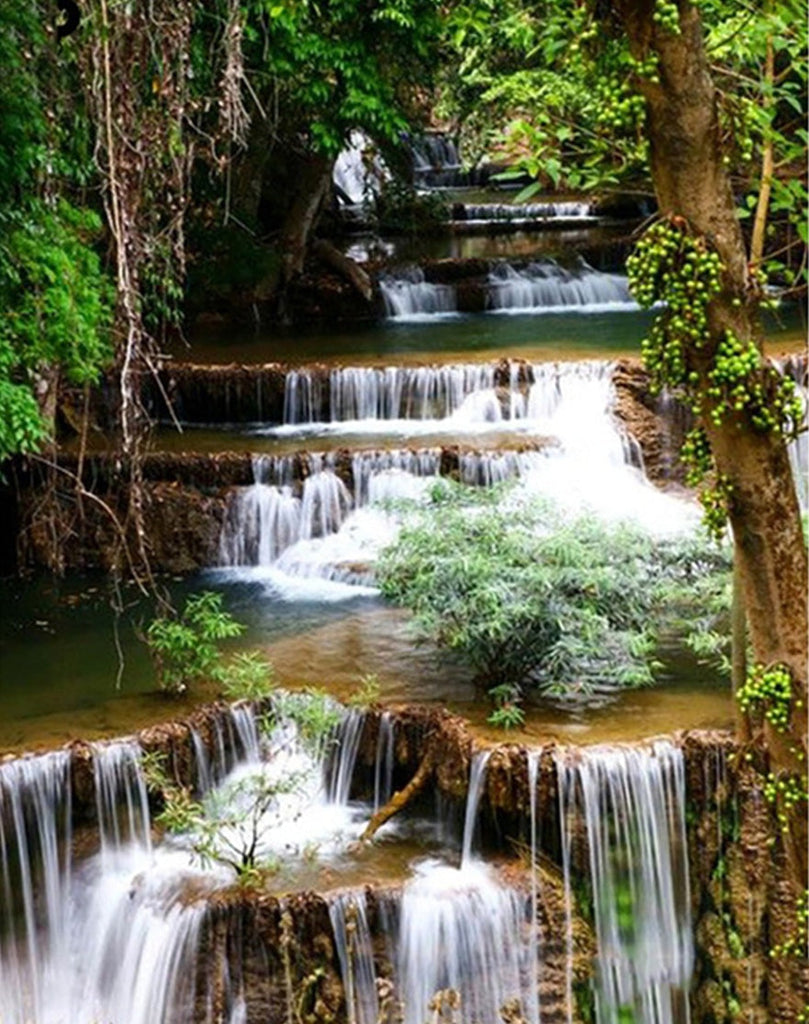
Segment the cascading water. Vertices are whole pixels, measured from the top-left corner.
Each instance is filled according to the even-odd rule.
[[[427,282],[423,270],[419,267],[413,267],[405,271],[400,271],[398,276],[387,275],[381,278],[379,284],[388,317],[401,320],[416,320],[423,317],[454,313],[457,309],[455,288],[449,285]]]
[[[348,1024],[376,1024],[379,1020],[379,1006],[371,934],[368,926],[365,894],[361,889],[349,892],[334,894],[328,906],[344,987]]]
[[[383,712],[379,719],[374,779],[374,801],[373,808],[375,812],[389,800],[393,792],[394,746],[395,737],[392,719],[389,712]]]
[[[93,765],[97,815],[102,851],[104,855],[118,851],[125,842],[137,843],[147,849],[151,847],[148,795],[140,764],[141,748],[133,741],[119,741],[105,744],[99,743],[93,745]]]
[[[551,312],[621,310],[637,310],[637,305],[630,296],[626,276],[599,272],[585,264],[572,271],[549,260],[532,264],[520,271],[504,262],[490,272],[488,284],[488,303],[491,310],[505,312]]]
[[[572,948],[571,927],[572,882],[571,849],[577,820],[583,819],[586,831],[598,950],[595,995],[598,1024],[619,1024],[630,1017],[637,1024],[689,1024],[688,992],[693,956],[685,824],[685,788],[682,752],[664,740],[648,748],[630,747],[583,748],[573,759],[563,752],[557,755],[563,858],[568,920],[568,952]],[[568,973],[568,1021],[572,1021],[570,978]]]
[[[70,945],[69,918],[66,909],[70,900],[72,876],[71,852],[71,808],[68,751],[59,751],[37,757],[25,758],[0,766],[0,901],[3,913],[0,923],[0,1019],[5,1024],[26,1024],[43,1020],[46,995],[60,980],[57,965],[64,960]]]
[[[377,504],[391,499],[418,498],[423,493],[424,487],[438,477],[440,471],[441,449],[428,449],[416,450],[404,449],[400,450],[385,450],[355,453],[352,457],[352,473],[354,485],[354,497],[357,505]]]
[[[486,768],[490,755],[490,751],[480,751],[474,754],[470,767],[470,772],[462,843],[461,862],[462,867],[471,862],[474,840],[477,824],[479,805],[484,791],[486,779]]]
[[[455,218],[468,222],[502,222],[547,220],[559,219],[589,222],[596,219],[594,203],[569,201],[520,204],[498,203],[469,203],[457,204],[453,210]]]
[[[149,812],[139,746],[130,740],[92,746],[92,756],[101,849],[98,854],[71,864],[69,751],[14,761],[0,767],[0,863],[4,917],[0,924],[0,1018],[4,1024],[62,1024],[67,1021],[113,1021],[118,1024],[195,1021],[198,942],[206,912],[205,894],[234,878],[227,867],[197,868],[190,847],[194,832],[151,845]],[[226,716],[212,755],[197,735],[197,777],[214,781],[228,763],[228,773],[202,799],[203,812],[221,823],[216,835],[224,853],[254,839],[250,829],[257,828],[257,847],[262,855],[291,857],[314,842],[323,857],[340,850],[357,833],[357,811],[346,804],[362,721],[360,712],[348,712],[337,729],[338,750],[330,778],[326,772],[327,743],[314,750],[302,740],[292,712],[294,704],[311,699],[304,695],[288,695],[277,706],[272,735],[260,742],[254,713],[248,705],[236,706]],[[258,779],[276,790],[274,799],[257,821],[248,813],[235,823],[234,815],[253,790],[247,784]],[[236,999],[231,1020],[238,1020],[239,1003]]]
[[[233,489],[220,538],[220,560],[222,565],[272,565],[285,550],[300,541],[335,533],[345,520],[353,504],[349,491],[327,462],[312,456],[310,461],[311,474],[303,481],[300,496],[296,495],[291,483],[281,482],[290,478],[289,460],[281,462],[277,476],[273,477],[270,463],[263,457],[254,458],[254,475],[257,482],[250,487]]]
[[[328,389],[315,384],[323,378],[319,372],[302,369],[288,372],[285,384],[285,426],[297,426],[305,424],[342,424],[358,422],[367,429],[370,421],[425,420],[445,418],[458,411],[471,394],[494,388],[495,366],[484,363],[442,364],[431,366],[351,367],[336,368],[329,373]],[[261,433],[275,433],[274,427]]]

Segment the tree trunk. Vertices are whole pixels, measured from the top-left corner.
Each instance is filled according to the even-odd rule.
[[[747,257],[723,158],[717,93],[709,73],[698,9],[686,0],[678,0],[680,34],[671,33],[654,23],[655,0],[616,0],[615,8],[623,24],[634,58],[642,59],[655,52],[659,59],[658,84],[641,77],[639,85],[646,99],[651,170],[661,214],[684,217],[692,234],[706,237],[723,262],[722,291],[708,306],[709,341],[701,350],[689,352],[689,364],[699,373],[699,391],[705,396],[718,342],[729,328],[741,339],[759,341],[755,282],[750,279]],[[757,432],[743,412],[725,416],[718,426],[710,418],[711,402],[703,402],[703,426],[708,436],[719,473],[726,474],[732,487],[729,513],[735,544],[735,557],[743,587],[748,626],[755,660],[766,665],[783,662],[792,673],[794,698],[802,701],[802,709],[793,708],[788,729],[783,735],[767,724],[754,726],[753,735],[763,746],[771,770],[805,777],[805,716],[807,677],[807,560],[796,493],[784,440],[773,432]],[[787,872],[796,894],[806,883],[806,811],[804,803],[792,810],[783,844],[775,854],[776,868]],[[793,1005],[770,1006],[775,1019],[787,1021],[793,1014]],[[773,983],[782,968],[772,960]]]
[[[283,314],[286,292],[290,284],[302,271],[310,237],[325,199],[331,182],[333,163],[331,158],[319,154],[307,153],[300,161],[300,169],[297,179],[295,191],[281,230],[280,243],[282,264],[280,306]]]
[[[718,252],[724,265],[723,290],[708,308],[711,342],[692,359],[700,374],[700,389],[706,391],[716,345],[728,328],[742,339],[759,339],[759,329],[745,249],[728,176],[724,166],[717,111],[717,94],[708,70],[698,10],[689,3],[680,3],[680,35],[661,30],[653,21],[654,0],[624,1],[618,5],[636,59],[654,50],[659,56],[659,84],[641,79],[647,103],[652,175],[661,212],[683,216],[694,234],[705,236]],[[784,440],[777,434],[754,431],[743,412],[726,416],[718,427],[710,420],[708,402],[704,421],[719,472],[728,475],[732,488],[730,515],[748,615],[748,626],[756,660],[765,664],[783,662],[788,666],[805,700],[807,664],[807,562],[796,492]],[[782,737],[769,736],[781,754]],[[804,740],[801,721],[794,739]]]

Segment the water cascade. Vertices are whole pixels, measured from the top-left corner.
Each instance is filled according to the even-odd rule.
[[[387,500],[405,498],[419,498],[425,485],[439,476],[441,452],[438,448],[417,450],[385,450],[358,452],[352,456],[352,471],[355,503],[359,506],[383,502]]]
[[[329,911],[343,982],[347,1010],[348,1024],[376,1024],[379,1020],[379,1001],[377,991],[372,941],[367,919],[365,894],[361,889],[348,892],[335,894],[330,901]]]
[[[390,713],[386,711],[380,715],[379,721],[374,779],[374,800],[373,807],[374,813],[389,800],[393,793],[393,776],[395,745],[395,737],[392,719]]]
[[[499,264],[490,272],[488,286],[488,303],[490,309],[502,312],[565,312],[574,311],[592,312],[608,310],[637,310],[637,305],[630,296],[626,276],[597,271],[585,264],[574,270],[567,269],[550,260],[530,264],[520,271],[506,263]]]
[[[490,755],[490,751],[479,751],[474,754],[470,767],[470,774],[466,806],[462,844],[461,863],[462,867],[471,861],[474,840],[477,824],[479,805],[485,788],[486,776],[486,768]]]
[[[22,1024],[43,1019],[45,993],[58,983],[58,974],[52,967],[64,959],[70,940],[69,920],[66,911],[71,891],[71,811],[68,751],[59,751],[36,757],[25,758],[0,766],[0,882],[4,913],[0,921],[0,1019],[6,1024]]]
[[[223,526],[220,545],[220,558],[223,565],[272,565],[283,551],[299,541],[334,533],[340,528],[352,506],[351,494],[327,463],[313,462],[313,471],[303,482],[300,496],[295,495],[291,484],[282,482],[288,472],[288,463],[285,459],[273,468],[281,468],[274,482],[261,482],[272,478],[268,473],[268,467],[274,464],[258,456],[254,461],[254,475],[257,481],[253,486],[234,490]]]
[[[134,742],[125,740],[112,743],[97,743],[93,745],[93,766],[97,813],[102,853],[106,855],[118,851],[126,841],[139,844],[148,849],[150,845],[150,819],[147,790],[140,763],[142,749]]]
[[[449,285],[426,282],[424,271],[419,267],[415,266],[394,276],[388,275],[382,277],[379,283],[388,317],[401,320],[415,320],[425,317],[453,313],[457,310],[455,289]]]
[[[593,222],[596,218],[594,203],[570,201],[522,204],[496,203],[472,203],[456,204],[453,211],[456,218],[464,222],[483,223],[496,222],[518,222],[522,223],[538,221],[559,220],[582,222]]]
[[[438,992],[451,990],[459,994],[463,1020],[494,1021],[501,1019],[500,1011],[509,1001],[518,1000],[529,1024],[535,1024],[539,1018],[529,1011],[536,1006],[535,971],[529,963],[531,944],[525,940],[527,905],[523,894],[500,883],[491,869],[484,862],[473,860],[457,869],[435,861],[424,861],[416,867],[413,879],[406,884],[402,894],[398,934],[396,973],[399,992],[404,1001],[404,1024],[423,1024],[431,1002]]]
[[[577,820],[584,820],[589,854],[589,872],[598,948],[595,987],[596,1012],[599,1024],[619,1024],[630,1017],[637,1024],[689,1024],[688,992],[693,956],[685,824],[685,785],[682,752],[664,740],[647,747],[583,747],[574,758],[557,754],[563,859],[567,907],[568,948],[571,952],[572,850]],[[570,1004],[570,977],[568,973],[568,1000]]]

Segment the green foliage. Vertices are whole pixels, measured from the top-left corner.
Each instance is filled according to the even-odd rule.
[[[332,698],[323,691],[313,688],[309,688],[301,692],[280,691],[274,696],[271,709],[264,716],[261,721],[262,731],[269,735],[282,721],[291,721],[296,724],[299,738],[314,757],[319,757],[332,739],[333,732],[340,721],[341,716],[339,707]]]
[[[352,128],[361,128],[377,139],[395,141],[407,125],[404,110],[409,91],[425,87],[432,77],[441,29],[441,6],[438,0],[382,0],[371,5],[360,0],[335,0],[326,6],[313,0],[250,0],[246,3],[245,50],[249,61],[261,76],[275,85],[285,120],[302,134],[307,149],[336,156]]]
[[[489,695],[496,706],[487,719],[489,723],[506,730],[522,726],[525,720],[525,713],[519,704],[520,694],[520,687],[506,684],[501,684],[489,689]]]
[[[551,696],[585,693],[594,685],[637,686],[653,681],[655,617],[671,616],[694,579],[725,572],[726,556],[695,543],[656,540],[627,525],[610,527],[591,518],[572,519],[547,503],[492,506],[473,489],[444,487],[440,496],[415,514],[415,522],[405,527],[396,542],[383,552],[377,569],[378,584],[387,598],[412,609],[418,635],[447,649],[475,670],[479,679],[511,704],[518,691],[531,687]]]
[[[210,591],[188,597],[182,614],[173,617],[161,616],[152,620],[145,631],[144,638],[153,661],[160,686],[165,692],[176,695],[184,693],[193,681],[204,678],[222,680],[223,668],[220,652],[220,642],[240,635],[245,627],[234,620],[231,615],[222,609],[222,595]],[[246,667],[242,662],[242,671],[250,686],[255,687],[259,663],[253,659]]]
[[[641,347],[644,364],[650,375],[652,392],[657,393],[665,387],[688,404],[695,415],[706,416],[715,427],[730,417],[745,418],[753,430],[794,438],[802,425],[804,409],[793,380],[782,376],[774,365],[764,363],[754,341],[742,342],[730,328],[714,339],[709,326],[708,307],[721,291],[722,262],[704,238],[692,236],[682,218],[670,217],[657,222],[645,232],[627,263],[630,288],[642,307],[664,304]],[[704,509],[704,522],[711,536],[722,537],[733,492],[728,477],[716,475],[712,485],[704,488],[699,496]],[[686,464],[688,485],[698,486],[713,465],[707,433],[699,426],[687,434],[680,456]],[[707,372],[703,368],[707,354],[709,361]]]
[[[87,181],[91,163],[88,121],[74,99],[80,90],[75,67],[66,48],[57,56],[42,27],[49,18],[33,0],[3,6],[0,16],[0,165],[0,447],[0,462],[14,453],[36,451],[47,440],[51,425],[43,420],[37,399],[38,381],[56,370],[78,384],[94,379],[111,354],[109,336],[112,302],[111,288],[92,245],[99,239],[101,223],[97,215],[81,207],[68,196]]]
[[[348,706],[365,709],[369,708],[379,701],[381,693],[381,685],[378,675],[374,673],[370,673],[362,676],[357,687],[349,696],[346,701]]]
[[[256,650],[236,653],[229,662],[219,668],[218,673],[222,686],[223,695],[232,700],[260,701],[268,697],[274,689],[274,668]]]
[[[439,232],[444,229],[449,218],[447,206],[437,193],[420,194],[412,185],[394,179],[385,183],[376,201],[375,208],[375,216],[378,229],[386,234],[404,234],[414,237]]]
[[[280,866],[278,858],[262,850],[262,837],[278,825],[278,815],[274,813],[279,795],[293,793],[300,784],[300,777],[293,773],[281,780],[272,779],[262,772],[236,779],[212,791],[199,801],[193,799],[187,789],[169,786],[164,792],[164,806],[155,823],[169,831],[184,835],[202,866],[223,865],[233,869],[242,884],[256,884],[266,872],[276,872]]]

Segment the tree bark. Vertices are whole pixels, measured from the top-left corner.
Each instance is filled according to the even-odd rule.
[[[618,9],[636,59],[655,51],[659,58],[659,85],[642,78],[641,87],[646,99],[652,175],[661,213],[683,216],[694,234],[705,236],[722,258],[724,269],[721,293],[708,306],[710,343],[689,355],[700,376],[700,389],[706,392],[717,344],[729,328],[741,339],[755,339],[761,352],[754,283],[748,272],[747,258],[729,179],[723,161],[717,94],[709,73],[698,10],[689,3],[680,2],[680,35],[665,32],[653,22],[654,0],[620,1]],[[765,664],[786,663],[805,702],[807,674],[807,562],[796,492],[785,444],[780,435],[755,431],[743,412],[725,416],[719,426],[713,425],[707,401],[703,421],[719,472],[728,475],[732,489],[730,516],[755,660]],[[790,738],[769,732],[767,739],[777,760],[789,760],[788,746],[796,741],[806,746],[802,716],[797,716]]]
[[[616,0],[615,7],[636,60],[657,54],[659,83],[642,77],[639,86],[646,99],[651,170],[661,214],[683,217],[693,235],[704,236],[719,254],[724,267],[721,293],[708,305],[709,340],[701,349],[688,352],[689,368],[699,373],[698,390],[706,396],[718,343],[729,329],[742,340],[755,340],[761,353],[757,308],[757,287],[751,275],[724,157],[718,113],[718,96],[708,69],[699,10],[687,0],[678,0],[680,34],[671,33],[654,23],[655,0]],[[754,659],[765,665],[784,663],[792,673],[794,698],[789,725],[784,734],[757,719],[748,723],[771,771],[806,778],[807,607],[807,560],[796,493],[784,439],[773,432],[756,432],[743,412],[725,415],[719,425],[712,423],[710,401],[703,401],[702,425],[708,436],[718,472],[727,475],[732,489],[729,512]],[[778,833],[783,842],[784,881],[793,894],[793,902],[806,883],[807,863],[806,804],[799,804],[791,811],[786,834]],[[787,1020],[796,1015],[801,993],[782,999],[774,993],[790,989],[777,983],[783,970],[776,957],[770,964],[770,1010],[774,1019]]]
[[[331,183],[333,159],[320,154],[308,153],[301,159],[296,191],[283,223],[280,239],[281,257],[281,304],[283,305],[285,293],[292,281],[302,273],[309,240]]]

